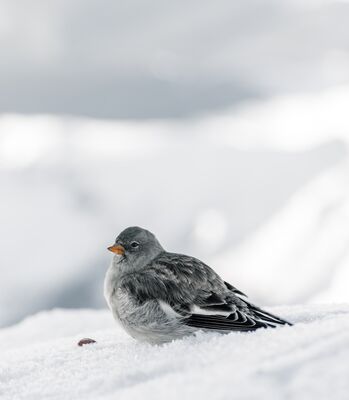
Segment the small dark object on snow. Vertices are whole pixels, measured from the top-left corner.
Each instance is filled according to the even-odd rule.
[[[96,343],[96,341],[92,339],[88,338],[84,338],[82,339],[78,342],[78,346],[82,346],[88,344]]]

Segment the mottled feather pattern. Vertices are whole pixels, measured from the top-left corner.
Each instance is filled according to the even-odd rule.
[[[121,285],[128,288],[133,295],[141,302],[153,298],[162,300],[172,305],[172,303],[206,305],[206,299],[212,296],[214,288],[229,293],[222,280],[214,271],[204,264],[194,258],[182,255],[171,253],[164,253],[155,258],[150,264],[137,273],[124,276]],[[223,302],[217,297],[217,305]]]

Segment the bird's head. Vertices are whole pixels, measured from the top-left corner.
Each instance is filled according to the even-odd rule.
[[[131,267],[137,269],[147,264],[155,257],[164,250],[156,238],[154,234],[149,231],[139,227],[129,227],[120,233],[112,246],[108,247],[108,250],[114,253],[114,260],[117,264],[126,262]]]

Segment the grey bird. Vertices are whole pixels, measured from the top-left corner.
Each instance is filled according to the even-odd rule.
[[[251,304],[243,293],[225,281],[211,268],[201,261],[193,257],[165,251],[155,236],[147,230],[137,227],[129,227],[122,232],[108,249],[114,253],[112,262],[106,274],[104,285],[104,295],[115,319],[119,321],[128,334],[138,340],[158,344],[167,342],[192,334],[197,330],[224,333],[235,331],[243,332],[282,325],[291,325],[290,323]]]

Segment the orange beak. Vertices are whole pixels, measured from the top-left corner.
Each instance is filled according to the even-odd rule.
[[[120,255],[124,255],[125,253],[125,248],[123,246],[119,245],[113,245],[109,247],[108,246],[108,250],[116,254]]]

